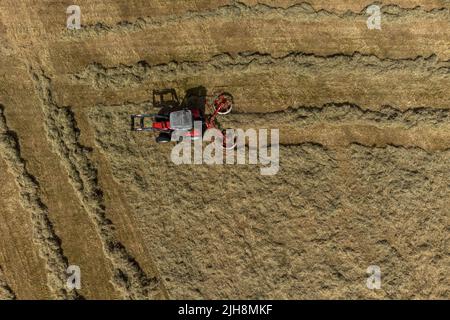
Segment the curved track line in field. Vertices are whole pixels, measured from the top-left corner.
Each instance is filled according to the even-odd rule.
[[[287,7],[272,6],[267,4],[259,3],[255,5],[248,5],[242,2],[236,1],[231,4],[222,6],[215,9],[200,11],[188,11],[185,13],[177,15],[170,15],[157,18],[147,17],[139,17],[131,21],[120,21],[114,25],[110,25],[100,22],[96,24],[84,25],[81,30],[75,31],[66,31],[65,35],[71,38],[82,38],[87,36],[96,35],[112,32],[133,32],[147,29],[153,27],[160,27],[169,24],[178,24],[187,21],[195,20],[228,18],[235,19],[239,17],[262,18],[266,17],[271,19],[275,16],[283,18],[304,19],[330,16],[340,18],[348,18],[353,19],[359,17],[367,17],[366,11],[367,7],[358,12],[347,11],[343,13],[338,13],[322,9],[316,10],[309,2],[303,2]],[[426,10],[419,6],[412,8],[404,8],[397,5],[392,4],[382,6],[382,12],[385,18],[418,17],[449,17],[449,8],[443,7]]]
[[[292,125],[305,126],[315,124],[326,121],[338,124],[340,122],[360,121],[392,125],[400,125],[406,128],[411,128],[420,125],[434,126],[436,127],[445,123],[450,124],[450,109],[440,109],[420,107],[411,109],[403,110],[390,106],[383,106],[378,110],[373,110],[365,109],[355,104],[349,103],[335,103],[331,102],[319,107],[313,106],[297,106],[270,112],[259,113],[249,112],[234,112],[230,114],[225,118],[227,122],[232,122],[240,124],[251,123],[270,123],[277,122],[288,123]]]
[[[69,76],[74,83],[90,84],[98,89],[111,88],[120,88],[126,86],[137,86],[146,81],[168,81],[183,77],[193,76],[200,73],[229,72],[263,71],[272,68],[288,68],[292,73],[296,70],[306,70],[314,68],[323,68],[333,70],[351,70],[358,67],[367,71],[374,70],[380,74],[394,70],[408,70],[415,73],[419,72],[431,76],[439,76],[447,79],[450,74],[450,61],[439,61],[435,55],[427,57],[419,56],[413,59],[396,59],[386,58],[382,59],[374,55],[367,55],[356,52],[351,55],[339,54],[324,56],[301,52],[293,52],[280,57],[275,57],[267,53],[253,52],[243,52],[236,55],[225,53],[217,55],[206,61],[186,61],[180,62],[172,61],[168,63],[152,65],[146,61],[140,61],[132,65],[119,65],[111,67],[95,62],[88,65],[84,70]]]
[[[316,126],[301,128],[284,128],[281,132],[280,139],[283,144],[296,144],[311,141],[320,143],[333,148],[345,148],[354,143],[358,143],[370,147],[377,147],[391,145],[408,148],[413,147],[417,147],[430,153],[438,151],[448,150],[450,147],[450,134],[449,125],[441,131],[437,130],[423,129],[407,129],[395,127],[377,127],[376,125],[358,124],[353,124],[333,125],[325,123]]]
[[[82,297],[74,291],[68,292],[66,289],[66,270],[68,266],[68,261],[63,252],[60,241],[49,218],[48,209],[41,199],[39,185],[36,179],[27,170],[25,161],[21,156],[19,141],[15,132],[9,130],[4,113],[4,108],[0,104],[0,144],[1,156],[5,160],[19,187],[22,206],[31,213],[31,220],[33,228],[33,239],[39,249],[40,255],[46,263],[48,280],[47,284],[57,299],[77,299]]]
[[[362,148],[367,150],[378,149],[401,149],[409,151],[418,151],[422,152],[427,155],[438,154],[449,153],[450,151],[450,147],[439,149],[441,150],[433,150],[435,151],[431,152],[428,150],[418,146],[411,146],[397,145],[393,143],[389,143],[381,145],[366,145],[362,143],[357,142],[353,142],[348,145],[352,148],[357,147]]]
[[[325,144],[329,146],[347,146],[354,142],[360,143],[367,146],[377,146],[392,145],[408,147],[414,146],[432,152],[450,148],[450,109],[419,108],[402,111],[386,106],[377,111],[369,110],[364,110],[357,105],[348,104],[327,104],[320,108],[312,107],[300,107],[269,113],[249,113],[231,114],[220,121],[224,127],[259,128],[280,128],[280,137],[282,144],[296,144],[303,141],[313,141]]]
[[[112,284],[128,299],[141,299],[152,298],[157,293],[160,283],[159,279],[148,277],[137,262],[129,253],[122,243],[116,237],[114,225],[106,216],[102,190],[98,184],[97,170],[86,154],[90,151],[79,143],[79,133],[74,116],[69,107],[59,107],[54,100],[51,85],[51,81],[42,70],[31,68],[30,73],[35,83],[36,88],[42,103],[42,109],[45,116],[45,124],[49,143],[59,156],[68,173],[70,182],[75,190],[78,198],[91,219],[101,241],[105,255],[110,261],[113,267],[113,275]]]
[[[0,300],[16,300],[17,298],[16,294],[14,292],[11,287],[7,283],[2,270],[1,266],[0,265]]]

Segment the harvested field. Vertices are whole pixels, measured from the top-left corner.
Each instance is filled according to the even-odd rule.
[[[374,3],[381,7],[381,30],[367,28],[369,1],[220,0],[80,1],[82,29],[66,29],[67,7],[73,3],[65,0],[1,0],[0,5],[0,299],[392,299],[449,299],[450,133],[450,1],[385,0]],[[235,104],[232,113],[219,119],[226,128],[280,129],[280,170],[275,176],[261,176],[260,165],[175,165],[170,157],[173,144],[157,145],[153,134],[130,131],[130,114],[156,111],[151,91],[173,87],[181,99],[194,88],[203,88],[209,95],[223,90],[232,94]],[[377,264],[383,273],[380,290],[366,288],[367,267]],[[71,290],[66,285],[68,266],[77,264],[81,271],[81,289]]]

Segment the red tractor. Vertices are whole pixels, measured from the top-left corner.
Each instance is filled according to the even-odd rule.
[[[178,141],[182,138],[192,140],[201,139],[204,132],[208,129],[215,128],[219,129],[217,121],[218,115],[225,115],[230,113],[233,107],[233,99],[231,95],[224,92],[204,101],[204,105],[194,104],[184,101],[180,104],[174,88],[153,92],[153,106],[161,109],[158,114],[137,114],[131,116],[132,126],[132,131],[147,131],[160,132],[156,138],[156,142],[161,143],[166,143],[172,141]],[[223,134],[223,146],[226,148],[234,148],[235,144],[234,137],[226,137],[226,130],[221,130]],[[202,127],[200,132],[194,128],[194,122],[201,121]],[[207,117],[204,110],[210,110],[211,114]]]

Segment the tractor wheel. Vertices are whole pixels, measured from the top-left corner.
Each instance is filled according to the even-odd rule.
[[[217,101],[218,99],[219,103],[224,102],[226,103],[226,106],[219,111],[218,114],[223,115],[229,114],[232,110],[233,106],[233,97],[229,94],[225,92],[226,93],[222,93],[217,96],[216,101]]]
[[[160,133],[158,137],[156,138],[156,142],[160,144],[167,143],[171,141],[171,137],[170,134],[166,133]]]

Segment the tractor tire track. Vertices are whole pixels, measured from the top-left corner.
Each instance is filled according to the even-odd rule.
[[[383,31],[375,32],[367,28],[366,21],[368,17],[364,10],[349,19],[344,17],[353,13],[327,14],[310,14],[316,10],[302,8],[306,5],[295,5],[290,9],[259,4],[254,6],[234,4],[217,9],[202,11],[189,11],[183,14],[165,15],[161,17],[145,18],[146,14],[153,16],[151,11],[144,13],[135,21],[132,17],[115,14],[116,19],[126,19],[116,24],[107,16],[93,16],[86,22],[93,24],[85,29],[71,31],[58,29],[49,41],[52,51],[60,51],[62,56],[67,56],[67,62],[57,67],[57,73],[72,73],[94,61],[106,64],[122,61],[128,65],[140,59],[153,64],[180,61],[206,60],[212,56],[227,52],[235,54],[239,52],[270,52],[277,55],[284,55],[292,51],[315,53],[324,56],[342,53],[349,55],[357,51],[382,57],[399,58],[414,58],[418,56],[429,56],[433,54],[444,60],[450,60],[447,42],[449,34],[450,8],[443,4],[436,8],[427,10],[419,6],[407,9],[392,5],[383,7]],[[100,47],[105,50],[85,51],[84,47]],[[111,47],[114,42],[128,44],[125,46]],[[215,15],[215,10],[221,10],[226,13]],[[130,47],[134,48],[133,54],[126,50]],[[197,14],[204,18],[191,18]],[[210,18],[205,12],[214,13]],[[167,19],[172,23],[161,23]],[[151,23],[145,20],[158,21]]]
[[[359,106],[348,103],[343,104],[328,104],[321,107],[293,107],[286,110],[269,113],[232,113],[221,120],[222,126],[228,128],[238,127],[243,128],[279,128],[281,133],[281,142],[285,144],[296,144],[307,141],[316,142],[330,146],[348,146],[353,143],[359,143],[368,147],[392,145],[408,147],[417,147],[428,152],[450,149],[450,109],[417,108],[402,111],[386,105],[376,111],[363,109]]]
[[[368,6],[358,12],[348,10],[342,14],[324,9],[315,9],[309,2],[303,2],[286,7],[274,6],[268,4],[258,3],[254,5],[249,5],[243,2],[235,1],[232,4],[224,5],[214,9],[199,11],[188,11],[182,14],[169,15],[160,17],[138,17],[132,21],[126,20],[120,21],[115,24],[108,24],[101,22],[83,25],[81,30],[75,31],[66,31],[65,36],[69,38],[82,38],[101,35],[107,33],[127,33],[145,30],[149,28],[162,27],[172,24],[178,24],[190,21],[198,21],[206,19],[226,19],[233,20],[239,18],[252,18],[310,20],[327,17],[335,17],[343,19],[354,19],[360,17],[367,17],[366,10]],[[420,6],[412,8],[404,8],[398,5],[392,4],[381,6],[382,15],[387,19],[410,18],[445,18],[450,16],[450,12],[448,7],[435,8],[426,10]]]
[[[370,123],[380,125],[394,125],[401,126],[408,129],[422,125],[438,129],[443,125],[450,125],[450,109],[420,108],[409,109],[403,111],[391,106],[383,106],[378,110],[372,110],[364,109],[360,106],[349,103],[330,103],[320,107],[308,106],[297,106],[277,111],[261,113],[241,112],[232,112],[224,118],[226,123],[233,123],[241,125],[252,123],[252,125],[259,126],[276,123],[288,123],[295,127],[304,127],[324,122],[337,123]]]
[[[33,227],[33,239],[39,249],[40,256],[45,261],[48,272],[48,286],[56,298],[61,299],[80,299],[82,297],[74,291],[66,291],[66,270],[68,266],[68,261],[63,252],[60,241],[49,218],[48,209],[41,199],[39,185],[36,179],[27,170],[25,161],[21,156],[20,146],[16,133],[12,131],[8,128],[4,112],[4,107],[0,105],[0,144],[1,156],[6,162],[16,180],[19,187],[22,206],[31,213],[31,219]]]
[[[113,104],[120,101],[108,101],[109,97],[127,94],[134,97],[131,101],[142,101],[148,98],[148,88],[161,88],[161,86],[171,86],[179,91],[203,84],[208,84],[208,91],[212,93],[219,90],[233,92],[236,104],[235,111],[260,112],[275,111],[299,104],[317,106],[335,102],[363,105],[370,109],[378,109],[383,105],[391,105],[402,110],[429,106],[433,108],[444,109],[450,104],[450,96],[446,94],[450,79],[450,61],[439,61],[435,55],[424,57],[419,56],[413,59],[383,59],[376,56],[357,53],[350,55],[341,54],[326,56],[295,52],[279,57],[267,53],[251,52],[242,52],[236,55],[224,53],[203,61],[188,61],[153,64],[143,61],[128,65],[105,66],[99,63],[93,63],[78,72],[56,80],[58,90],[70,86],[79,98],[75,100],[69,96],[63,95],[63,103],[80,107],[88,105]],[[212,74],[221,74],[221,77],[211,77]],[[259,90],[265,86],[266,90]]]
[[[450,79],[450,61],[439,61],[435,55],[405,59],[380,58],[374,55],[366,55],[357,52],[351,55],[340,54],[328,56],[322,56],[300,52],[293,52],[285,56],[277,57],[267,53],[251,52],[241,52],[237,56],[225,53],[212,57],[205,61],[185,61],[151,65],[146,60],[129,65],[107,66],[94,62],[78,72],[56,80],[56,87],[60,90],[70,85],[78,99],[74,100],[72,96],[62,95],[63,103],[82,108],[87,105],[97,105],[120,104],[115,98],[110,101],[106,97],[130,94],[130,87],[133,98],[127,101],[138,103],[148,100],[148,88],[158,88],[169,85],[180,91],[205,83],[210,94],[219,90],[233,92],[236,104],[235,112],[269,112],[283,110],[302,101],[303,106],[314,107],[321,107],[326,104],[347,103],[360,106],[365,109],[376,110],[385,105],[394,106],[400,110],[424,108],[445,109],[450,105],[450,96],[446,94]],[[211,78],[211,74],[221,74],[220,79]]]
[[[0,300],[15,300],[17,299],[16,295],[6,281],[1,266],[0,267]]]
[[[148,277],[134,258],[128,252],[121,242],[116,238],[114,225],[106,216],[102,190],[99,187],[96,169],[86,154],[90,151],[79,143],[79,132],[73,112],[67,107],[61,107],[56,104],[53,97],[50,78],[46,76],[42,70],[31,68],[30,73],[35,83],[36,88],[42,102],[42,109],[45,116],[47,135],[50,144],[59,156],[68,173],[71,182],[82,205],[91,219],[98,233],[106,256],[111,262],[113,269],[113,275],[112,283],[123,295],[127,299],[146,299],[151,298],[157,293],[160,279]]]
[[[126,86],[138,86],[147,81],[172,81],[202,73],[206,74],[215,72],[230,73],[243,73],[252,71],[265,70],[279,68],[287,68],[291,72],[301,72],[305,70],[316,70],[320,68],[332,70],[352,70],[356,68],[362,68],[366,71],[373,71],[378,74],[396,70],[406,70],[412,73],[421,73],[425,76],[433,76],[450,79],[450,61],[439,61],[435,55],[427,57],[419,56],[413,59],[402,59],[380,58],[374,55],[368,55],[357,52],[351,55],[339,54],[323,56],[301,52],[292,52],[279,58],[267,53],[253,52],[242,52],[236,55],[225,53],[217,55],[206,61],[187,61],[177,62],[173,61],[168,63],[152,65],[146,61],[140,61],[132,65],[122,65],[110,67],[94,62],[79,72],[69,76],[70,80],[77,84],[92,84],[96,89],[117,88],[122,88]]]

